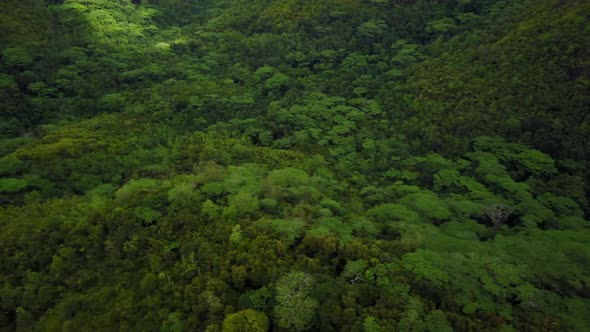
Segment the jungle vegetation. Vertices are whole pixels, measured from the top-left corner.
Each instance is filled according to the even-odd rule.
[[[590,324],[590,116],[590,2],[577,0],[1,0],[0,7],[0,331],[306,331],[587,331]]]

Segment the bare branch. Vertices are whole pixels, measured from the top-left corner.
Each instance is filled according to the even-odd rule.
[[[494,204],[487,207],[484,211],[489,220],[494,227],[498,229],[507,221],[510,216],[515,211],[512,207],[502,204]]]

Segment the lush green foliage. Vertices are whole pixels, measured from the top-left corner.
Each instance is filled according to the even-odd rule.
[[[0,330],[33,331],[478,331],[585,331],[590,324],[590,247],[589,163],[590,5],[582,0],[460,0],[456,1],[346,0],[117,0],[2,0],[0,14]]]

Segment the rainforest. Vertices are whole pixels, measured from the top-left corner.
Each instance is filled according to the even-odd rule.
[[[440,332],[463,331],[589,331],[590,317],[590,2],[581,0],[1,0],[0,5],[0,331],[153,331],[262,332],[271,331]]]

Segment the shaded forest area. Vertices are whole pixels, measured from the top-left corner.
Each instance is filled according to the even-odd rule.
[[[577,0],[2,0],[0,7],[0,331],[366,331],[585,331],[590,325],[590,212],[589,197],[590,171],[590,2]]]

